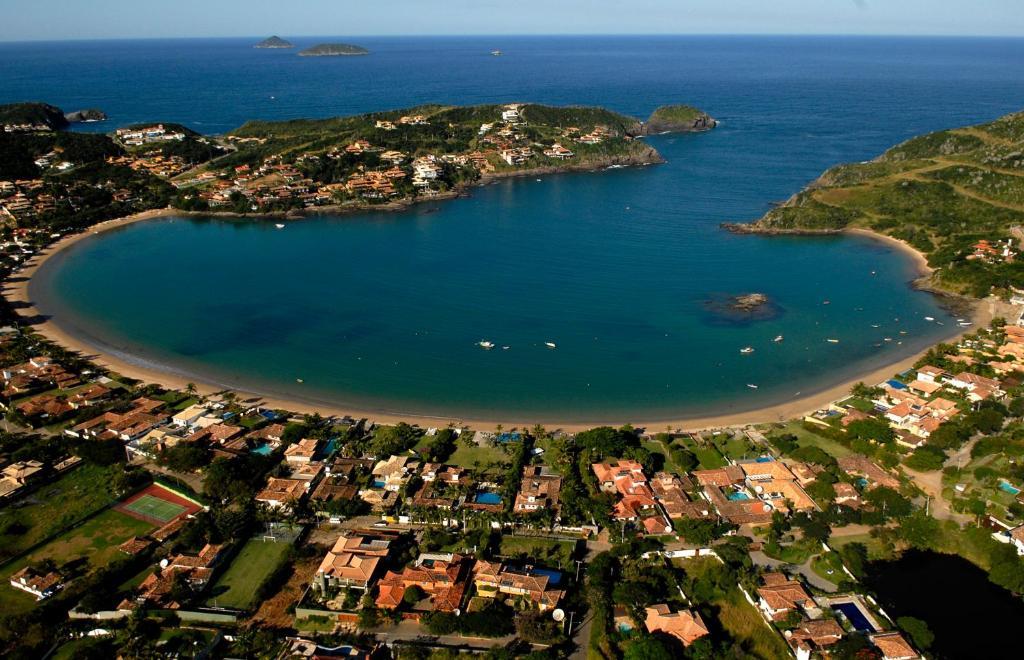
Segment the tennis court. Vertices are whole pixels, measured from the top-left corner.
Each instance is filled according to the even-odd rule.
[[[125,509],[145,518],[151,518],[163,522],[170,521],[188,510],[184,506],[164,500],[149,494],[143,494],[142,496],[129,503],[122,505]]]
[[[158,483],[154,483],[141,491],[116,504],[114,508],[126,514],[159,524],[167,523],[185,515],[193,514],[200,510],[201,506],[194,501]]]

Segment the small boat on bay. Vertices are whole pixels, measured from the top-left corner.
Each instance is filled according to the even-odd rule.
[[[784,339],[783,335],[777,335],[773,340],[773,342],[778,343],[782,342]]]
[[[502,345],[502,350],[509,350],[511,346],[505,345],[503,347]]]
[[[282,229],[286,226],[285,225],[280,223],[276,223],[275,226],[278,229]]]
[[[831,338],[829,338],[825,340],[829,343],[837,344],[839,343],[839,339]]]
[[[758,389],[758,385],[748,383],[747,386],[749,388],[754,389]]]
[[[490,350],[494,348],[495,344],[492,342],[486,340],[482,340],[476,343],[478,346],[486,350]]]
[[[880,328],[880,325],[876,324],[872,324],[871,327],[874,328]]]
[[[304,383],[304,380],[301,378],[296,378],[296,382],[300,384]]]
[[[925,315],[924,320],[931,322],[935,321],[935,318],[930,316],[926,316]]]
[[[503,54],[501,50],[495,49],[496,50],[492,50],[490,54],[493,56],[497,57],[502,55]]]
[[[742,354],[750,354],[754,352],[756,350],[753,348],[748,346],[741,349],[740,352]]]
[[[543,343],[547,348],[552,349],[556,349],[557,345],[553,342],[547,341]]]

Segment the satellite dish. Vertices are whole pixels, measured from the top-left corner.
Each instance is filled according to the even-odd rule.
[[[169,565],[169,561],[165,558],[159,562],[159,564],[161,568],[165,568]]]
[[[461,614],[461,610],[458,608],[457,608],[453,610],[453,614],[456,616],[460,616]]]
[[[558,622],[562,622],[565,618],[565,612],[561,609],[555,609],[552,613],[552,617],[554,621]]]

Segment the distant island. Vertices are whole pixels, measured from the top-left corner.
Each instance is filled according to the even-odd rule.
[[[348,56],[365,55],[370,54],[368,50],[362,47],[349,44],[331,43],[329,44],[319,44],[299,52],[298,55],[303,56]]]
[[[1024,231],[1024,158],[1021,154],[1021,141],[1024,136],[1024,113],[1015,113],[985,124],[936,132],[916,137],[894,147],[872,161],[834,166],[803,190],[752,224],[727,224],[725,228],[742,233],[779,234],[807,233],[824,234],[863,229],[903,241],[926,257],[932,272],[925,285],[946,292],[979,298],[1020,285],[1024,271],[1024,260],[1019,258]]]
[[[268,49],[287,49],[294,48],[293,44],[275,35],[268,38],[254,45],[253,48]]]

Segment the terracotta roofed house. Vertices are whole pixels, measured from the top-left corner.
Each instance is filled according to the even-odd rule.
[[[323,559],[314,578],[314,587],[325,594],[329,589],[348,587],[365,590],[370,587],[383,562],[390,552],[390,541],[386,539],[369,538],[362,536],[341,536]]]
[[[656,604],[645,608],[645,626],[650,633],[661,633],[669,635],[680,641],[684,646],[688,646],[698,639],[709,634],[709,631],[698,613],[687,610],[673,612],[667,604]]]
[[[402,604],[405,590],[415,584],[429,596],[431,609],[435,611],[450,612],[460,608],[469,583],[471,559],[457,554],[422,554],[412,566],[406,566],[401,573],[390,571],[378,582],[377,606],[383,609],[396,609]]]
[[[915,660],[921,657],[899,632],[887,632],[870,635],[869,639],[882,653],[883,660]]]
[[[562,479],[559,475],[548,472],[546,466],[525,466],[523,471],[520,489],[516,496],[513,508],[514,513],[529,513],[541,509],[552,509],[557,512]]]
[[[759,597],[758,607],[770,618],[777,621],[786,617],[790,612],[795,611],[813,602],[811,597],[800,583],[792,580],[781,573],[767,573],[763,578],[764,585],[757,590]]]

